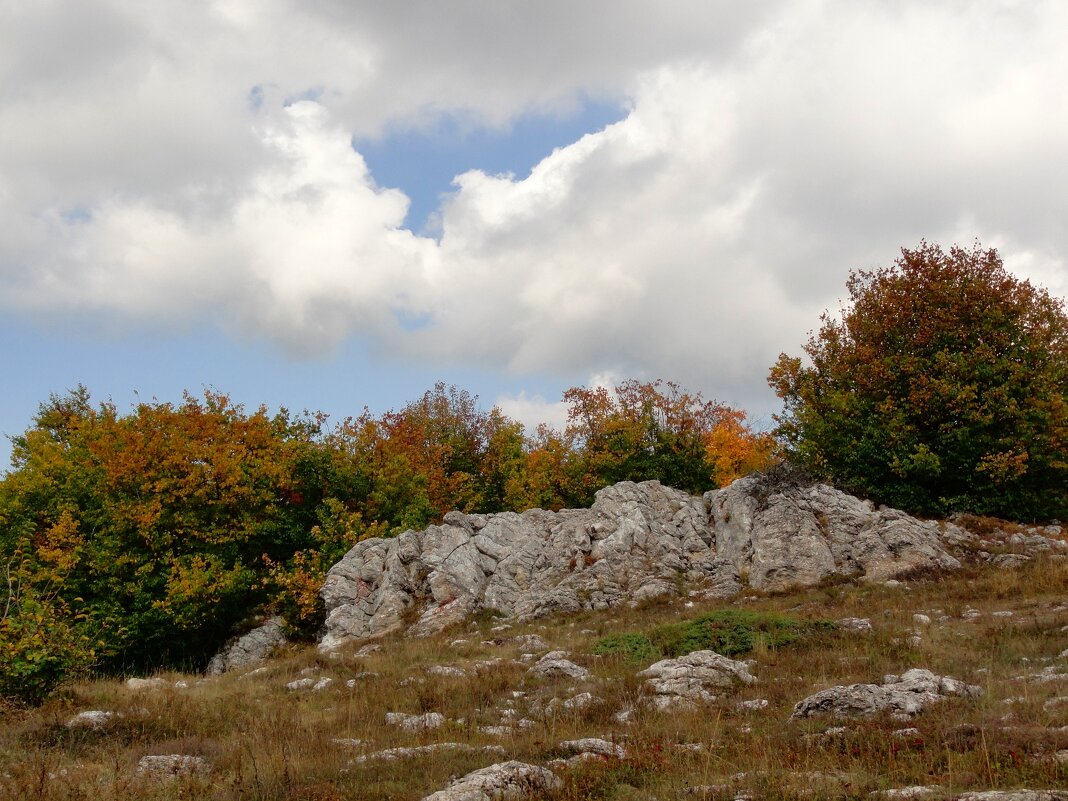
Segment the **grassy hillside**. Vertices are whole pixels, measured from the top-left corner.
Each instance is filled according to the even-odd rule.
[[[36,799],[244,799],[322,801],[337,799],[419,799],[467,772],[508,758],[539,764],[570,755],[558,744],[581,737],[602,737],[625,747],[627,757],[595,759],[556,772],[566,781],[557,799],[792,798],[869,798],[871,792],[917,785],[939,785],[938,798],[976,789],[1068,787],[1068,658],[1058,657],[1068,644],[1068,561],[1038,560],[1018,568],[970,567],[950,576],[919,576],[895,586],[839,583],[777,597],[749,593],[729,603],[683,598],[671,604],[547,619],[517,626],[488,619],[428,640],[386,639],[374,654],[327,659],[306,648],[282,654],[257,673],[209,679],[167,672],[159,686],[135,691],[115,679],[74,685],[37,710],[6,710],[0,729],[0,797]],[[753,658],[759,683],[725,694],[715,704],[690,712],[659,713],[641,709],[638,671],[658,656],[703,641],[711,625],[724,625],[738,659]],[[952,698],[904,724],[882,716],[859,721],[789,720],[793,704],[815,691],[837,684],[874,681],[918,666],[983,686],[982,698]],[[513,637],[535,633],[593,673],[591,681],[535,678]],[[205,757],[211,772],[162,782],[137,774],[141,756],[181,754]],[[387,712],[441,712],[447,722],[436,730],[412,732],[384,723]],[[387,748],[450,742],[461,746],[391,761],[359,758]],[[115,712],[99,729],[67,727],[69,718],[87,709]],[[867,634],[829,628],[821,622],[845,617],[869,617],[874,630]],[[334,679],[321,691],[285,689],[293,679]],[[566,710],[559,703],[587,691],[600,701]],[[439,664],[462,668],[464,676],[434,675],[426,670]],[[530,722],[507,731],[481,729],[526,718]],[[763,709],[741,709],[740,700],[766,699]],[[619,722],[616,712],[634,709],[630,723]],[[928,615],[931,624],[916,624],[914,614]]]

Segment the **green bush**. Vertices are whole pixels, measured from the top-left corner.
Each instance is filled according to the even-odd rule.
[[[0,698],[24,704],[37,704],[59,685],[82,672],[93,663],[95,656],[92,642],[61,601],[41,596],[30,583],[26,562],[7,565],[3,595],[0,599]]]
[[[790,460],[854,493],[910,512],[934,515],[969,512],[1026,520],[1068,517],[1068,318],[1063,301],[1008,273],[995,250],[953,248],[948,252],[923,242],[917,250],[905,250],[892,267],[852,273],[847,285],[852,305],[837,318],[824,313],[821,328],[804,345],[805,360],[781,354],[768,379],[785,406],[777,432],[788,447]]]
[[[700,650],[711,650],[722,655],[731,657],[747,653],[759,646],[772,649],[786,646],[797,641],[807,633],[832,628],[833,624],[826,621],[802,621],[788,616],[744,610],[724,609],[709,613],[690,620],[663,625],[644,633],[626,633],[604,637],[595,645],[594,654],[616,655],[635,663],[651,662],[661,658],[676,657]]]

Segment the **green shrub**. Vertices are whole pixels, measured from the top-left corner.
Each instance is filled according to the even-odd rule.
[[[623,633],[602,638],[595,646],[594,654],[616,655],[635,663],[651,662],[661,658],[681,656],[699,650],[712,650],[722,655],[731,657],[747,653],[758,647],[773,649],[790,645],[809,633],[834,627],[829,621],[802,621],[788,616],[744,610],[724,609],[705,614],[691,620],[667,624],[655,628],[646,633]]]

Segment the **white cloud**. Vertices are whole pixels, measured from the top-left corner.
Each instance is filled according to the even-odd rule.
[[[514,372],[663,377],[762,413],[770,403],[763,376],[779,350],[795,351],[823,308],[836,308],[848,269],[883,265],[920,240],[997,244],[1011,267],[1061,293],[1066,289],[1068,146],[1068,11],[1059,3],[901,3],[889,5],[811,0],[791,4],[679,3],[650,14],[648,3],[450,4],[447,12],[422,6],[229,0],[209,6],[102,1],[72,9],[46,3],[0,11],[0,223],[0,302],[15,311],[88,313],[149,326],[221,321],[237,335],[269,338],[298,354],[316,353],[354,335],[395,356],[472,364]],[[631,110],[627,118],[549,155],[525,179],[465,172],[443,209],[440,242],[400,229],[407,201],[399,191],[378,187],[350,138],[421,123],[444,111],[498,126],[527,111],[565,108],[585,96],[622,98]],[[552,412],[555,405],[521,395],[508,399],[516,417]]]

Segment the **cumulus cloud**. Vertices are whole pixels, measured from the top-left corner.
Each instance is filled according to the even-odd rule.
[[[725,401],[767,409],[766,369],[780,350],[795,351],[823,308],[836,309],[848,270],[884,264],[920,240],[998,245],[1011,268],[1064,294],[1068,163],[1068,13],[1060,3],[862,3],[813,0],[791,4],[679,3],[651,14],[646,3],[450,4],[448,10],[352,3],[225,0],[206,7],[102,1],[70,10],[46,3],[0,12],[9,41],[0,41],[0,283],[8,310],[42,313],[76,312],[150,325],[220,321],[237,335],[269,338],[297,355],[319,353],[354,335],[396,358],[475,364],[511,372],[666,377]],[[517,114],[569,108],[586,97],[619,98],[630,110],[626,118],[546,156],[527,177],[462,173],[441,210],[441,239],[419,237],[401,227],[408,201],[399,190],[379,186],[350,142],[354,138],[422,124],[440,113],[468,115],[477,124],[506,126]],[[516,416],[554,414],[555,405],[522,395],[497,400]]]

